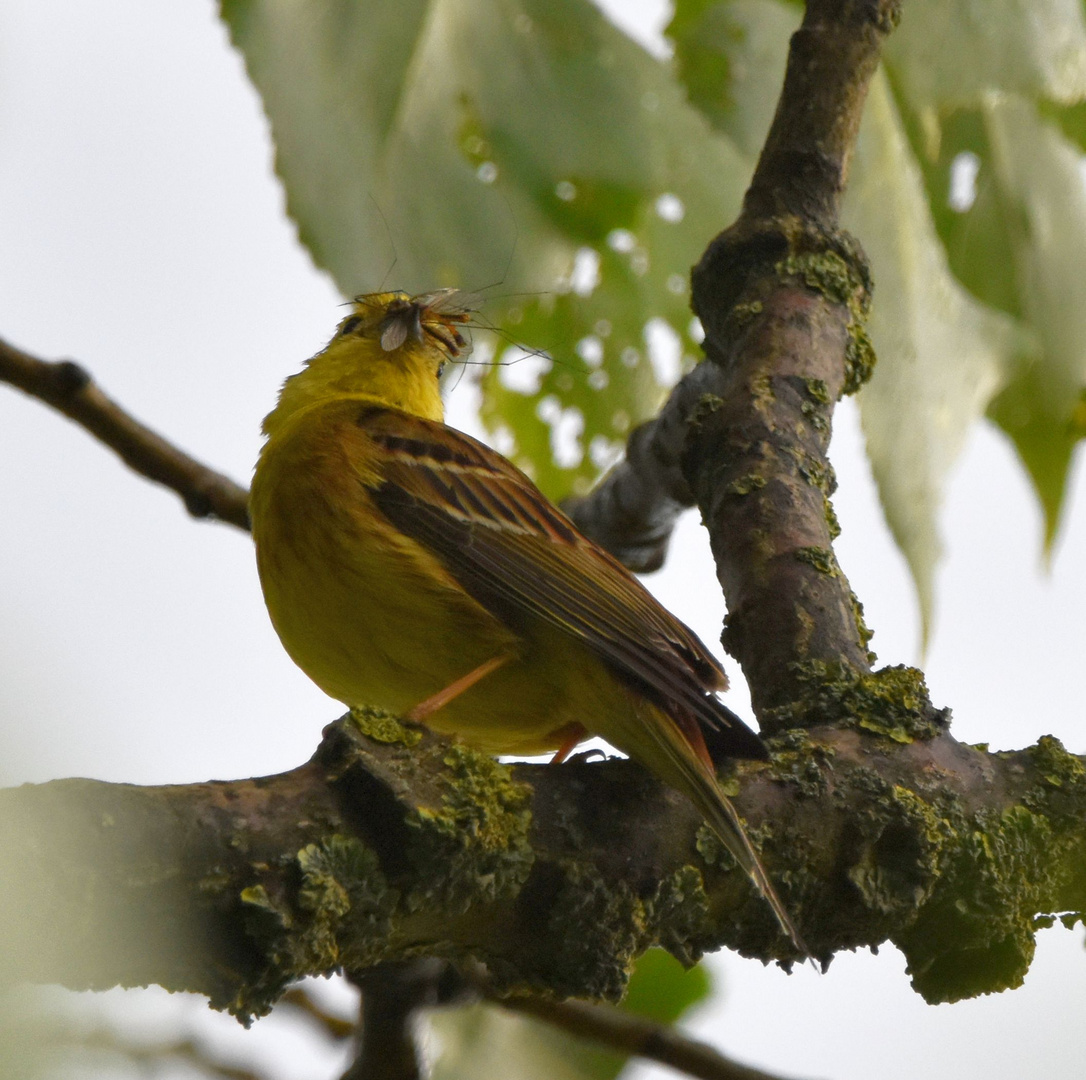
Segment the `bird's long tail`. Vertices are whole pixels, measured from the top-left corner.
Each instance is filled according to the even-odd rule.
[[[770,880],[764,867],[747,834],[742,821],[733,805],[720,789],[707,754],[702,755],[676,722],[661,712],[657,722],[643,725],[651,734],[657,753],[652,755],[652,770],[689,797],[727,849],[746,873],[770,906],[779,924],[796,949],[807,958],[813,959],[812,955]],[[631,747],[627,752],[636,758],[642,756]],[[667,770],[661,767],[666,760]]]

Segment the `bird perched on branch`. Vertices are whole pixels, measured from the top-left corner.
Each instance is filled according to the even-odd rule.
[[[559,761],[589,734],[601,736],[689,798],[766,898],[797,950],[807,952],[745,832],[741,819],[716,782],[711,754],[766,759],[763,742],[716,698],[728,683],[719,663],[690,629],[664,609],[631,573],[577,530],[522,472],[497,452],[445,424],[438,376],[468,349],[461,329],[471,315],[464,295],[452,289],[412,297],[398,291],[359,296],[327,346],[284,384],[277,405],[264,422],[266,438],[252,484],[251,515],[261,583],[273,623],[289,655],[324,692],[350,706],[376,705],[493,754],[529,755],[552,751]]]

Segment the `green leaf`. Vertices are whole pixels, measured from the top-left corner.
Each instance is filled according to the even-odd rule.
[[[662,948],[654,948],[643,954],[636,963],[622,1007],[630,1012],[664,1024],[673,1024],[693,1006],[709,997],[712,989],[710,977],[705,967],[700,964],[688,969]]]
[[[932,619],[934,571],[942,550],[936,522],[949,471],[962,448],[967,432],[1005,381],[1015,355],[1024,347],[1012,319],[977,302],[953,279],[931,217],[920,170],[908,145],[884,75],[874,79],[860,135],[844,217],[845,225],[860,238],[873,266],[876,290],[868,329],[879,359],[873,377],[858,396],[869,456],[887,521],[908,562],[918,591],[925,641]]]
[[[339,0],[222,0],[222,11],[271,119],[279,171],[301,239],[347,295],[388,283],[415,292],[442,286],[477,288],[501,281],[502,292],[543,291],[543,297],[494,297],[485,315],[529,350],[546,350],[555,362],[537,392],[519,393],[497,375],[485,380],[484,418],[491,428],[517,430],[517,460],[529,466],[552,497],[586,485],[597,476],[612,444],[658,406],[663,388],[647,358],[646,328],[669,327],[672,352],[693,354],[686,277],[708,238],[735,217],[749,167],[728,139],[714,132],[674,82],[669,69],[621,33],[587,0],[440,0],[354,4]],[[549,418],[584,426],[571,451],[556,460]],[[598,259],[599,286],[575,288],[574,269]],[[577,355],[575,345],[594,334],[603,348],[600,362]]]
[[[1028,471],[1044,511],[1046,549],[1055,539],[1073,445],[1084,434],[1078,419],[1086,376],[1086,285],[1081,254],[1086,244],[1086,187],[1083,183],[1082,156],[1063,131],[1074,131],[1078,110],[1035,105],[1019,98],[1004,95],[976,108],[951,112],[940,125],[937,155],[925,161],[926,181],[954,273],[977,297],[1018,317],[1032,338],[989,414],[1011,438]],[[968,155],[975,174],[975,199],[968,205],[955,207],[950,197],[954,171]]]
[[[1083,390],[1086,385],[1086,279],[1081,258],[1086,247],[1086,186],[1083,182],[1083,158],[1054,125],[1041,119],[1034,106],[1013,98],[991,104],[984,112],[992,151],[993,182],[999,188],[1002,201],[1015,209],[1007,218],[1023,315],[1036,333],[1040,354],[1021,366],[991,414],[1013,440],[1030,473],[1044,509],[1046,548],[1056,536],[1072,443],[1084,434],[1081,419]]]
[[[944,112],[948,107],[979,104],[994,90],[1070,103],[1086,97],[1086,27],[1081,0],[923,0],[914,0],[903,8],[902,21],[888,41],[885,57],[911,107],[918,111]]]
[[[429,1018],[442,1049],[432,1069],[432,1080],[611,1080],[624,1068],[627,1058],[575,1038],[544,1023],[492,1005],[477,1005],[466,1008],[437,1010]],[[622,1008],[661,1023],[673,1023],[694,1004],[707,998],[711,991],[709,976],[701,965],[688,970],[662,949],[651,949],[637,961]]]
[[[925,635],[931,623],[934,573],[941,549],[936,520],[949,472],[971,426],[1000,394],[990,413],[1013,438],[1046,510],[1048,543],[1054,535],[1071,448],[1079,433],[1086,327],[1081,256],[1086,240],[1079,226],[1083,182],[1072,143],[1086,144],[1086,54],[1086,32],[1080,0],[972,0],[948,5],[937,0],[919,0],[904,10],[903,23],[889,40],[887,64],[903,117],[896,111],[883,77],[872,88],[846,202],[846,221],[872,259],[876,284],[871,331],[879,358],[875,376],[860,401],[872,464],[889,524],[910,566],[920,598]],[[747,152],[756,151],[767,128],[797,11],[773,0],[678,0],[669,32],[676,44],[676,65],[692,102]],[[963,198],[961,176],[971,163],[979,167],[973,201]],[[1035,96],[1048,122],[1012,93]]]
[[[987,415],[1009,435],[1030,477],[1044,513],[1044,546],[1046,555],[1050,554],[1058,532],[1072,455],[1079,440],[1086,438],[1086,396],[1081,395],[1070,416],[1062,424],[1047,411],[1043,393],[1033,381],[1033,370],[1027,367],[990,405]]]
[[[785,71],[789,38],[798,25],[803,11],[794,5],[774,0],[730,0],[721,3],[710,0],[677,0],[672,20],[665,31],[674,43],[676,68],[690,101],[697,106],[717,129],[730,136],[739,148],[754,161],[760,152],[776,106]]]

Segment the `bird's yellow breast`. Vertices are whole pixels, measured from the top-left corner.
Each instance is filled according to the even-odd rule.
[[[379,462],[365,431],[352,419],[358,410],[357,402],[338,400],[306,409],[266,444],[253,479],[251,510],[259,573],[273,623],[290,656],[326,693],[350,705],[371,704],[401,713],[513,642],[512,634],[454,583],[432,554],[391,526],[376,507],[369,491],[380,482]]]
[[[252,486],[250,507],[260,577],[271,619],[289,655],[324,692],[349,705],[373,705],[401,714],[499,654],[513,659],[429,717],[427,724],[492,753],[535,754],[559,748],[563,729],[588,714],[601,719],[630,713],[631,697],[594,655],[569,636],[537,619],[525,618],[515,632],[469,596],[432,553],[391,525],[376,506],[371,493],[381,482],[380,456],[357,419],[362,403],[348,399],[308,407],[272,436],[262,452]]]

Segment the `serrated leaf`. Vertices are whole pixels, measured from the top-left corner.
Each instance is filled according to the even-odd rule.
[[[990,404],[988,414],[1010,437],[1030,477],[1043,511],[1045,527],[1044,544],[1046,554],[1051,552],[1058,531],[1072,456],[1078,441],[1086,437],[1086,398],[1082,397],[1064,424],[1055,423],[1045,407],[1043,397],[1032,380],[1032,369],[1026,368]]]
[[[988,105],[984,112],[989,137],[994,184],[999,187],[1001,202],[1012,210],[1007,214],[1007,229],[1014,254],[1016,278],[1022,311],[1037,333],[1043,356],[1031,372],[1039,398],[1050,414],[1067,420],[1076,407],[1086,378],[1086,277],[1081,256],[1086,248],[1086,186],[1083,182],[1083,158],[1053,125],[1041,119],[1034,105],[1010,97]]]
[[[686,101],[667,68],[622,34],[588,0],[437,0],[356,5],[337,0],[222,0],[222,11],[271,118],[278,167],[302,241],[347,295],[388,283],[414,292],[441,286],[476,288],[501,279],[503,292],[543,291],[539,300],[495,297],[484,314],[529,350],[548,350],[555,366],[536,394],[514,396],[497,377],[486,379],[484,417],[492,428],[517,427],[518,455],[555,498],[596,478],[606,445],[657,408],[662,389],[645,359],[645,327],[663,319],[682,350],[690,348],[686,276],[707,240],[737,212],[749,165]],[[581,458],[554,460],[551,425],[534,412],[543,398],[547,415],[581,415]],[[571,290],[574,265],[594,253],[602,269],[598,288]],[[593,369],[573,350],[577,342],[594,333],[602,341],[603,361]],[[642,360],[632,369],[621,360],[633,348]]]
[[[590,1042],[576,1039],[548,1024],[490,1005],[476,1005],[465,1008],[439,1010],[431,1014],[430,1021],[441,1048],[431,1073],[432,1080],[562,1080],[614,1080],[628,1059]],[[637,961],[622,1008],[663,1024],[673,1023],[694,1004],[707,998],[711,991],[709,975],[701,965],[688,970],[662,949],[651,949]]]
[[[988,0],[949,5],[922,0],[905,8],[903,24],[890,39],[887,56],[899,100],[908,102],[905,120],[911,152],[883,80],[872,89],[848,196],[849,223],[873,261],[876,285],[871,328],[879,358],[874,381],[860,398],[869,452],[889,524],[912,569],[921,603],[924,631],[930,626],[934,570],[941,550],[936,519],[947,475],[969,429],[1006,383],[991,413],[1014,439],[1043,502],[1051,542],[1080,410],[1079,342],[1086,341],[1086,303],[1070,298],[1084,278],[1069,253],[1084,250],[1077,223],[1081,183],[1078,165],[1057,149],[1055,126],[1038,139],[1025,129],[1006,90],[1043,96],[1043,111],[1075,139],[1086,143],[1086,106],[1071,104],[1086,94],[1086,31],[1079,0]],[[676,62],[691,100],[744,148],[761,144],[787,48],[787,34],[799,19],[795,10],[772,0],[679,0],[669,31],[676,45]],[[964,213],[957,171],[970,166],[963,153],[980,166],[974,200]],[[1071,224],[1058,240],[1041,236],[1041,220]],[[1005,152],[998,169],[993,139],[1000,131]]]
[[[886,57],[906,98],[916,111],[944,111],[947,107],[978,104],[993,90],[1074,103],[1086,95],[1086,25],[1080,0],[916,0],[904,7],[901,23],[887,42]]]
[[[953,279],[932,221],[918,165],[912,155],[884,77],[880,74],[873,82],[860,135],[844,217],[845,225],[861,238],[872,265],[877,290],[868,329],[879,358],[873,377],[858,396],[868,452],[888,523],[909,564],[918,591],[925,639],[932,619],[934,571],[942,550],[936,523],[948,472],[961,450],[968,430],[1006,379],[1012,360],[1022,345],[1011,319],[978,303]]]
[[[1086,142],[1086,32],[1080,0],[1051,0],[1027,4],[1005,0],[998,4],[937,6],[929,21],[913,19],[914,37],[896,40],[888,53],[896,87],[908,107],[910,134],[922,160],[938,231],[945,243],[953,272],[977,297],[1019,318],[1034,339],[989,414],[1013,440],[1044,510],[1046,550],[1055,539],[1073,446],[1083,432],[1077,420],[1086,376],[1086,316],[1081,254],[1086,237],[1086,203],[1080,150]],[[962,171],[971,174],[972,183],[961,184]],[[938,70],[922,70],[925,58]]]
[[[1086,201],[1081,154],[1063,133],[1075,114],[1064,109],[1062,127],[1050,118],[1053,106],[1039,107],[1016,97],[995,97],[978,108],[951,113],[941,125],[939,155],[926,163],[928,187],[954,272],[978,297],[1019,317],[1032,335],[1033,345],[1024,354],[989,414],[1012,439],[1031,478],[1044,511],[1046,548],[1055,538],[1071,454],[1083,431],[1078,421],[1086,375],[1086,284],[1081,255],[1086,239]],[[966,154],[975,173],[975,197],[970,205],[956,209],[946,195]]]

